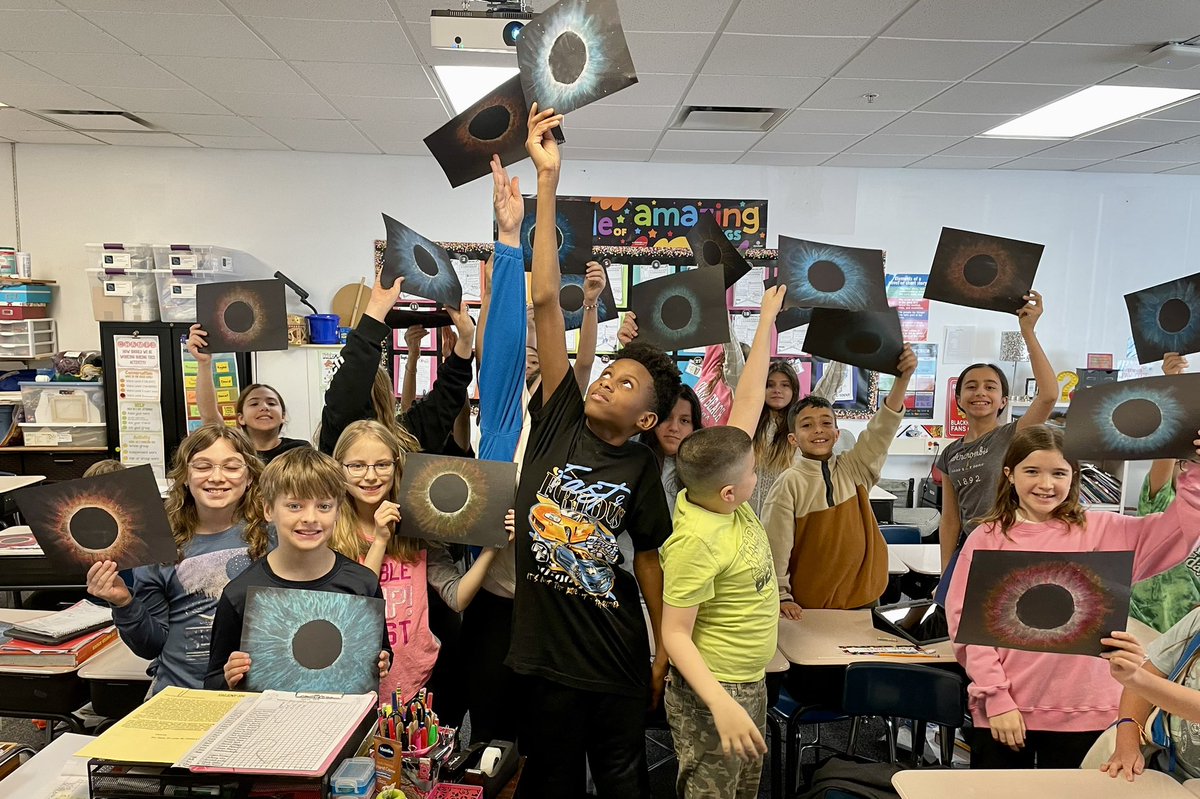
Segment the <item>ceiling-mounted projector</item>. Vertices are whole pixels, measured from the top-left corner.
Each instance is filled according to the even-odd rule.
[[[1158,69],[1181,70],[1189,69],[1200,65],[1200,45],[1169,42],[1159,46],[1137,62],[1140,66]]]
[[[431,43],[434,48],[482,52],[514,52],[521,31],[534,15],[525,10],[527,3],[523,2],[489,3],[489,9],[476,11],[466,10],[431,10]]]

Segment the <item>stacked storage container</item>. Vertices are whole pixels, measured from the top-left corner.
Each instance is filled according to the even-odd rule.
[[[98,321],[121,321],[146,322],[159,320],[158,298],[153,267],[153,254],[149,244],[86,244],[89,262],[95,264],[87,270],[93,279],[91,290],[94,318]]]
[[[155,267],[154,271],[162,320],[166,322],[196,322],[196,286],[202,283],[237,280],[232,251],[209,245],[153,245]]]

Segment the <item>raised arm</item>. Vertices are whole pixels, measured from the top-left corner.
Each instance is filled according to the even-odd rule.
[[[769,365],[770,335],[778,314],[782,306],[786,289],[785,285],[780,284],[766,290],[763,296],[760,316],[749,355],[742,370],[738,391],[734,395],[734,399],[728,421],[729,426],[740,428],[753,438],[765,399],[765,388]]]
[[[1176,461],[1172,459],[1159,459],[1152,462],[1147,478],[1148,500],[1153,501],[1161,491],[1173,482],[1175,475]],[[1184,373],[1187,369],[1188,363],[1186,359],[1177,353],[1167,353],[1164,357],[1162,368],[1164,375],[1176,375]]]
[[[1048,419],[1054,408],[1058,394],[1057,376],[1035,333],[1035,326],[1044,309],[1044,299],[1040,293],[1032,290],[1025,297],[1026,305],[1017,312],[1021,333],[1029,353],[1031,366],[1036,380],[1037,394],[1024,415],[1017,421],[1017,430],[1023,429],[1031,425],[1042,424]]]
[[[207,346],[206,333],[200,324],[193,324],[190,328],[186,347],[198,364],[196,386],[196,402],[203,425],[224,424],[216,398],[211,365],[212,355],[200,349]]]
[[[607,276],[604,268],[598,263],[593,261],[588,263],[584,286],[583,316],[573,373],[581,391],[585,392],[591,380],[591,374],[596,352],[598,329],[598,302],[607,282]]]
[[[401,399],[401,411],[407,413],[416,398],[416,379],[420,356],[420,344],[426,334],[425,328],[419,325],[409,326],[404,335],[406,348],[405,371],[403,377]]]
[[[565,324],[558,298],[561,281],[561,275],[557,249],[556,196],[561,164],[557,145],[551,131],[562,123],[562,116],[554,114],[553,108],[539,111],[535,102],[530,109],[526,146],[537,171],[537,207],[532,262],[532,295],[538,351],[542,380],[541,389],[543,401],[552,396],[568,373],[570,366],[565,343]]]

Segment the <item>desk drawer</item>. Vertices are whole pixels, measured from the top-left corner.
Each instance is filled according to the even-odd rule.
[[[144,703],[152,681],[148,677],[143,680],[108,680],[94,679],[88,681],[93,710],[98,715],[108,719],[119,720]]]
[[[83,706],[89,699],[87,686],[75,671],[41,676],[0,671],[0,716],[5,710],[20,712],[44,712],[48,714],[70,714]]]
[[[23,474],[43,474],[49,482],[63,481],[81,478],[88,467],[95,463],[108,457],[107,452],[83,453],[57,453],[53,452],[37,453],[26,452],[23,456]]]

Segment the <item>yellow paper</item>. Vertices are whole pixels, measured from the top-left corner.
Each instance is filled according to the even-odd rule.
[[[168,687],[127,716],[77,753],[78,757],[133,763],[173,765],[192,749],[229,711],[247,697],[246,693],[210,691]]]

